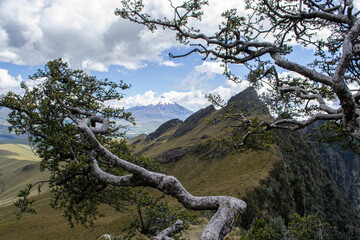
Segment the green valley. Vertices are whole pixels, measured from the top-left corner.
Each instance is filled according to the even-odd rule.
[[[225,137],[229,134],[228,126],[234,123],[232,119],[219,120],[219,116],[224,114],[223,110],[218,110],[211,106],[195,113],[184,121],[171,120],[163,124],[154,132],[148,135],[143,134],[127,140],[136,155],[145,155],[153,158],[160,162],[163,171],[178,178],[189,192],[197,196],[214,195],[229,195],[246,200],[249,209],[235,222],[235,229],[227,239],[240,239],[241,229],[248,229],[256,219],[268,219],[281,218],[285,225],[291,221],[295,213],[304,216],[311,214],[319,214],[321,220],[329,223],[332,227],[322,233],[326,239],[357,239],[360,222],[356,202],[351,199],[360,192],[353,190],[351,194],[347,191],[355,177],[339,183],[331,170],[327,168],[328,162],[337,159],[337,164],[345,164],[352,155],[340,154],[338,149],[331,148],[325,150],[306,138],[304,133],[279,131],[275,133],[278,139],[270,148],[262,150],[233,151],[216,140]],[[47,177],[46,173],[39,173],[39,160],[27,145],[13,144],[4,144],[0,146],[1,157],[0,180],[3,187],[0,196],[0,235],[7,239],[96,239],[106,233],[118,238],[125,236],[123,229],[127,228],[135,215],[130,211],[119,213],[104,205],[100,206],[100,212],[106,215],[97,219],[94,229],[86,229],[80,225],[70,228],[62,215],[62,211],[53,209],[49,205],[49,192],[45,191],[38,196],[35,190],[33,197],[38,200],[35,204],[37,215],[24,215],[22,219],[15,221],[14,208],[10,203],[15,199],[16,193],[28,183],[32,183]],[[229,100],[243,111],[247,111],[249,116],[264,118],[270,118],[254,90],[250,88]],[[199,212],[200,225],[193,225],[183,234],[191,239],[198,239],[211,211]],[[174,207],[180,205],[168,196],[169,206]],[[342,168],[342,175],[348,175],[346,168]],[[212,124],[206,123],[215,119]],[[143,239],[140,235],[135,239]]]

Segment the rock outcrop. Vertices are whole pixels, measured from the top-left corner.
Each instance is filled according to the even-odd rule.
[[[187,152],[186,150],[181,148],[176,148],[178,149],[173,149],[165,151],[160,154],[156,157],[155,158],[159,163],[163,164],[176,162],[180,160]]]
[[[229,99],[227,104],[227,108],[232,108],[236,111],[238,111],[252,114],[266,114],[270,113],[266,105],[262,102],[257,94],[256,90],[252,87],[248,87],[243,91],[234,96]]]
[[[175,127],[177,124],[182,123],[182,121],[178,119],[173,119],[164,123],[159,127],[152,133],[149,134],[146,138],[147,141],[151,141],[157,138],[171,128]]]
[[[211,105],[203,109],[201,109],[187,118],[183,123],[175,132],[173,135],[174,137],[178,137],[184,135],[189,132],[195,127],[198,122],[206,116],[212,113],[216,110],[213,105]]]

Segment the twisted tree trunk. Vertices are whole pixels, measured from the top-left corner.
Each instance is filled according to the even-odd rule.
[[[126,161],[113,154],[109,150],[99,143],[93,132],[102,132],[107,130],[108,121],[98,116],[94,116],[78,122],[74,119],[94,149],[90,152],[90,158],[92,161],[92,167],[94,175],[100,180],[112,185],[119,186],[129,186],[133,187],[142,186],[149,186],[157,189],[177,199],[185,208],[193,210],[216,210],[216,212],[204,229],[200,239],[205,240],[219,240],[224,238],[231,230],[237,215],[243,212],[246,208],[246,202],[229,196],[213,196],[199,197],[191,195],[182,185],[179,180],[172,176],[167,175],[150,171],[144,168]],[[105,172],[99,167],[97,157],[99,155],[103,161],[108,161],[113,162],[119,167],[131,173],[133,175],[120,176],[116,176],[109,173]],[[97,128],[90,126],[93,121],[103,123],[101,127]]]

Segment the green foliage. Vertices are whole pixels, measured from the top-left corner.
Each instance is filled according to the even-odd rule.
[[[49,183],[50,192],[52,193],[51,206],[57,209],[63,209],[65,217],[71,226],[79,223],[83,225],[92,227],[97,216],[103,216],[99,211],[99,204],[106,204],[118,211],[132,210],[135,206],[137,216],[129,228],[129,237],[138,230],[143,234],[150,236],[167,227],[178,219],[194,221],[195,217],[182,210],[176,211],[170,211],[166,202],[160,200],[164,197],[154,197],[145,189],[135,190],[129,187],[120,187],[111,185],[101,181],[93,175],[91,163],[89,156],[92,149],[91,145],[78,129],[78,123],[84,118],[88,117],[88,113],[84,114],[80,111],[93,113],[98,116],[110,119],[110,130],[106,132],[94,133],[99,142],[115,155],[124,160],[153,171],[160,171],[159,164],[149,158],[142,156],[138,157],[134,156],[115,121],[122,119],[134,123],[130,113],[125,112],[123,108],[112,108],[105,103],[109,100],[121,100],[122,96],[119,91],[130,87],[121,81],[117,83],[106,80],[100,80],[88,75],[81,70],[75,70],[69,69],[67,64],[60,59],[56,59],[47,63],[43,70],[39,70],[29,78],[39,83],[34,87],[29,89],[23,82],[22,86],[24,93],[20,95],[11,92],[1,97],[0,106],[11,109],[8,120],[11,125],[9,130],[19,134],[26,133],[37,154],[41,159],[41,171],[50,171],[50,179],[31,185],[19,193],[20,199],[14,203],[19,210],[18,218],[23,213],[37,213],[31,206],[34,201],[28,198],[31,190],[35,185],[41,185],[45,182]],[[127,172],[117,167],[115,163],[107,161],[99,154],[98,159],[99,165],[103,171],[119,176],[127,174]],[[95,127],[95,122],[91,123]]]
[[[360,220],[357,214],[355,206],[347,200],[343,192],[341,192],[327,170],[323,165],[320,158],[313,147],[313,143],[305,141],[299,132],[290,133],[282,131],[277,131],[278,137],[283,140],[277,144],[284,160],[275,163],[273,169],[269,173],[268,177],[260,181],[260,185],[253,190],[248,192],[244,198],[248,206],[247,210],[241,216],[237,224],[246,229],[250,228],[252,224],[256,219],[263,218],[267,221],[273,217],[278,216],[282,218],[287,226],[293,221],[301,223],[296,217],[297,215],[301,216],[314,215],[318,213],[317,217],[335,227],[325,229],[322,234],[325,239],[357,239],[359,235],[359,228]]]
[[[267,126],[263,124],[263,121],[257,116],[252,116],[256,112],[256,108],[261,108],[261,106],[252,106],[251,112],[241,111],[239,105],[250,105],[253,103],[248,103],[238,102],[225,105],[219,95],[210,94],[205,97],[215,106],[222,108],[223,113],[214,119],[207,119],[207,124],[215,124],[219,121],[226,120],[230,120],[227,129],[228,133],[227,136],[216,140],[216,141],[232,150],[245,151],[249,149],[256,150],[268,150],[277,139],[273,132],[267,130]]]
[[[270,226],[268,226],[264,219],[258,219],[253,225],[252,227],[246,234],[242,239],[247,240],[273,240],[280,239],[280,234],[275,232],[275,230]]]
[[[325,229],[329,227],[329,223],[323,223],[317,214],[313,215],[309,215],[304,218],[297,214],[292,215],[292,221],[286,227],[282,218],[271,218],[268,222],[262,218],[258,219],[254,222],[252,226],[245,234],[241,239],[246,240],[272,240],[289,239],[298,240],[319,239],[323,239],[322,232],[325,232]]]
[[[22,83],[23,94],[17,94],[10,92],[0,98],[0,106],[11,109],[8,120],[11,125],[10,130],[18,134],[28,134],[29,139],[37,154],[41,159],[41,171],[50,171],[49,188],[53,195],[51,206],[59,209],[63,209],[65,217],[72,227],[76,222],[88,226],[92,226],[97,216],[101,215],[98,210],[99,204],[105,203],[120,211],[126,210],[129,205],[136,203],[135,199],[139,198],[140,193],[127,187],[118,187],[106,184],[93,175],[89,155],[92,148],[77,127],[77,123],[87,116],[71,110],[67,107],[76,108],[97,114],[102,117],[111,119],[110,126],[110,131],[101,134],[95,133],[98,141],[119,157],[125,160],[154,171],[159,171],[159,165],[149,158],[143,157],[135,157],[124,139],[118,138],[124,136],[116,124],[116,120],[122,119],[134,123],[130,113],[125,112],[123,108],[112,108],[105,103],[109,100],[119,100],[123,97],[119,91],[130,87],[121,81],[117,83],[106,80],[100,80],[88,75],[81,70],[70,69],[67,64],[60,59],[56,59],[47,63],[44,69],[40,69],[29,78],[39,83],[31,89]],[[27,199],[33,186],[30,185],[18,195],[22,198],[14,204],[20,209],[19,218],[22,212],[35,213],[31,206],[34,201]],[[99,164],[103,170],[115,175],[123,175],[127,173],[116,166],[113,162],[103,161],[99,155]],[[144,198],[152,199],[147,193]]]
[[[303,240],[310,239],[322,239],[322,231],[323,231],[325,227],[329,226],[329,224],[327,223],[323,223],[319,217],[318,214],[314,215],[309,215],[306,217],[302,217],[298,214],[294,214],[292,221],[289,224],[289,235],[295,237],[295,239]]]
[[[98,137],[101,143],[105,145],[114,145],[113,148],[117,147],[123,151],[123,156],[130,158],[130,150],[126,145],[125,141],[112,142],[114,138],[122,137],[122,133],[117,130],[119,129],[115,124],[115,120],[122,119],[133,122],[132,115],[119,108],[111,108],[104,103],[108,100],[120,100],[123,96],[117,91],[130,87],[121,81],[117,84],[108,80],[100,80],[88,75],[81,70],[75,70],[69,69],[67,64],[60,59],[56,59],[47,63],[43,70],[39,69],[30,79],[39,83],[31,89],[22,83],[23,94],[17,94],[10,92],[1,98],[0,106],[11,109],[8,121],[12,126],[8,129],[18,134],[28,134],[30,142],[36,150],[36,154],[41,158],[41,170],[46,170],[50,172],[49,188],[54,195],[52,202],[52,207],[64,208],[64,214],[71,225],[75,222],[84,224],[88,223],[92,224],[97,212],[97,208],[102,200],[102,191],[117,191],[112,186],[108,186],[98,180],[92,175],[90,161],[88,155],[91,150],[90,146],[78,130],[76,124],[72,119],[76,118],[81,120],[84,116],[70,111],[65,106],[77,107],[86,111],[97,113],[104,117],[113,119],[110,126],[111,131]],[[110,170],[116,167],[112,164],[102,165],[105,170]],[[20,205],[26,210],[32,204]]]
[[[28,184],[26,188],[20,191],[17,195],[20,199],[16,200],[14,203],[15,207],[16,207],[20,210],[16,212],[15,213],[15,214],[18,220],[19,218],[20,220],[22,213],[27,213],[36,214],[36,210],[31,207],[32,205],[35,201],[34,200],[30,200],[28,197],[30,194],[33,187],[37,186],[39,187],[37,189],[39,194],[41,192],[41,188],[44,184],[48,182],[48,181],[44,180],[46,181],[39,181],[33,184]]]
[[[328,121],[323,124],[317,128],[314,128],[312,132],[309,135],[309,137],[315,140],[320,143],[331,144],[335,144],[339,145],[341,150],[343,151],[348,149],[352,150],[355,154],[360,155],[360,145],[359,141],[350,136],[346,130],[344,128],[343,124],[340,123],[336,121]]]
[[[188,225],[188,223],[196,223],[197,215],[183,209],[173,210],[169,209],[167,201],[163,200],[165,196],[163,195],[156,197],[151,195],[146,191],[139,191],[137,195],[132,199],[135,207],[134,216],[134,220],[130,224],[129,228],[125,229],[127,233],[127,238],[132,239],[135,235],[139,233],[149,237],[153,236],[160,232],[171,225],[177,220],[182,220],[185,224],[185,229]]]
[[[31,206],[34,202],[34,200],[29,200],[28,197],[30,193],[32,186],[32,184],[28,184],[26,189],[20,191],[17,195],[20,199],[19,199],[13,203],[18,208],[22,210],[20,211],[15,213],[18,220],[19,219],[20,219],[22,213],[24,212],[34,214],[36,213],[36,210],[32,208],[31,207]]]

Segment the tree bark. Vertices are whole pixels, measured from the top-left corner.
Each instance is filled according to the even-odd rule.
[[[245,211],[246,207],[246,203],[239,199],[228,196],[213,196],[199,197],[191,195],[183,186],[177,178],[167,175],[150,171],[144,168],[126,161],[118,157],[112,153],[99,142],[93,132],[97,130],[90,126],[90,121],[85,119],[77,124],[81,129],[94,149],[90,154],[90,158],[92,161],[92,169],[95,176],[102,181],[117,186],[129,186],[133,187],[140,186],[149,186],[157,189],[177,199],[185,208],[193,210],[216,210],[216,212],[204,229],[200,239],[205,240],[219,240],[224,238],[231,230],[237,215]],[[119,167],[131,173],[133,175],[121,176],[116,176],[101,170],[96,159],[97,155],[100,155],[102,159],[113,162]],[[104,130],[103,125],[100,129]],[[102,120],[100,122],[106,122]]]
[[[176,222],[167,228],[165,229],[156,236],[153,240],[159,240],[168,239],[172,239],[167,236],[171,236],[169,235],[180,232],[183,228],[183,222],[181,220],[177,220]]]

